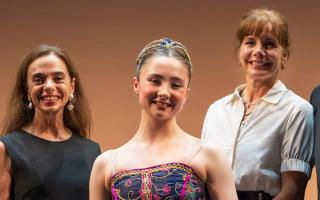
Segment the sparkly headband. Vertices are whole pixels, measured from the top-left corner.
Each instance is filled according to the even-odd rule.
[[[136,64],[139,65],[139,60],[140,62],[141,57],[144,53],[150,49],[157,48],[155,47],[169,48],[167,49],[174,48],[178,48],[182,50],[186,55],[189,61],[191,62],[190,57],[186,48],[180,43],[173,40],[169,38],[165,37],[165,38],[158,40],[153,41],[148,44],[140,53],[136,60]]]
[[[162,40],[161,38],[160,45],[161,47],[170,48],[174,46],[178,46],[177,45],[174,41],[169,38],[163,38]]]

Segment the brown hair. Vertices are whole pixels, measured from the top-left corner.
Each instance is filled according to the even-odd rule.
[[[65,106],[63,117],[64,124],[72,131],[76,134],[85,137],[90,136],[91,116],[88,103],[82,88],[80,78],[73,63],[68,55],[64,51],[57,47],[45,44],[43,44],[28,54],[23,60],[19,68],[17,73],[15,85],[8,102],[7,113],[5,116],[1,134],[5,135],[31,123],[34,116],[34,108],[30,109],[28,107],[29,102],[28,97],[27,73],[31,63],[38,58],[46,55],[53,54],[60,58],[65,64],[71,78],[75,78],[76,81],[73,101],[74,109],[70,112]]]
[[[273,33],[284,50],[288,57],[289,55],[290,41],[290,37],[288,28],[288,24],[285,18],[278,12],[274,10],[270,10],[265,8],[261,9],[255,9],[248,12],[242,17],[240,24],[237,30],[236,37],[236,50],[238,50],[245,37],[249,35],[260,35],[264,29],[266,25],[271,24]]]
[[[188,86],[189,84],[191,79],[192,71],[192,65],[190,57],[188,53],[188,51],[185,46],[180,43],[169,38],[164,38],[162,39],[153,41],[147,44],[142,50],[139,54],[136,60],[136,76],[139,80],[140,71],[147,59],[153,56],[166,56],[175,58],[183,62],[187,68],[189,81]]]

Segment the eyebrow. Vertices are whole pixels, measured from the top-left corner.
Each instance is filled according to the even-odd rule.
[[[31,75],[32,78],[37,77],[44,77],[48,74],[56,76],[60,75],[64,75],[66,74],[62,71],[54,71],[56,72],[45,73],[41,72],[37,72]]]
[[[269,41],[278,42],[277,38],[270,37],[266,37],[262,39],[265,39],[263,40]]]
[[[172,81],[176,82],[180,82],[184,84],[186,82],[184,80],[178,77],[170,77],[169,80]],[[164,79],[164,76],[163,76],[159,74],[149,74],[149,77],[153,77],[157,78]]]
[[[243,38],[245,39],[249,39],[256,38],[256,36],[252,35],[248,35]]]
[[[184,84],[186,82],[184,80],[178,77],[173,77],[169,79],[174,82],[179,82]]]
[[[33,74],[32,75],[32,76],[37,75],[47,75],[45,74],[55,75],[66,74],[62,71],[54,71],[52,72],[47,73],[41,72],[36,72]]]

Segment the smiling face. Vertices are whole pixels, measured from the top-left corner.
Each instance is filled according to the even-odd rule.
[[[29,100],[31,100],[35,107],[35,114],[41,114],[39,113],[50,114],[55,114],[59,113],[63,114],[64,107],[68,102],[70,95],[73,94],[75,86],[75,79],[70,77],[67,68],[65,64],[59,57],[54,54],[50,54],[38,58],[32,62],[29,66],[27,74],[28,90],[28,96]]]
[[[243,40],[240,46],[239,53],[239,58],[240,64],[245,73],[247,81],[252,81],[259,82],[265,84],[271,84],[275,83],[278,79],[279,74],[281,67],[287,60],[287,55],[283,48],[279,43],[272,30],[272,26],[269,24],[264,27],[262,32],[258,35],[247,35]]]
[[[135,76],[134,81],[134,89],[135,93],[139,95],[139,103],[144,111],[150,116],[157,119],[166,120],[171,119],[177,115],[181,110],[183,106],[186,101],[187,95],[189,91],[188,84],[189,80],[188,75],[188,71],[184,63],[177,59],[172,57],[162,56],[154,56],[147,59],[143,67],[140,72],[139,81]]]

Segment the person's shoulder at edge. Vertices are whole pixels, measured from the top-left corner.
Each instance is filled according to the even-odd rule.
[[[288,97],[294,101],[294,104],[290,104],[295,106],[295,107],[300,109],[301,110],[310,111],[308,112],[313,112],[313,108],[311,104],[305,99],[297,94],[291,90],[287,90],[287,95],[291,95],[286,97],[286,98]],[[319,100],[317,101],[320,101],[320,97]],[[319,91],[320,93],[320,90]]]
[[[310,97],[310,103],[314,106],[316,106],[320,104],[320,85],[317,86],[313,89],[311,94]]]
[[[22,131],[18,129],[18,130],[13,131],[9,133],[2,135],[0,135],[0,139],[3,138],[8,138],[15,137],[20,134],[22,133]]]

